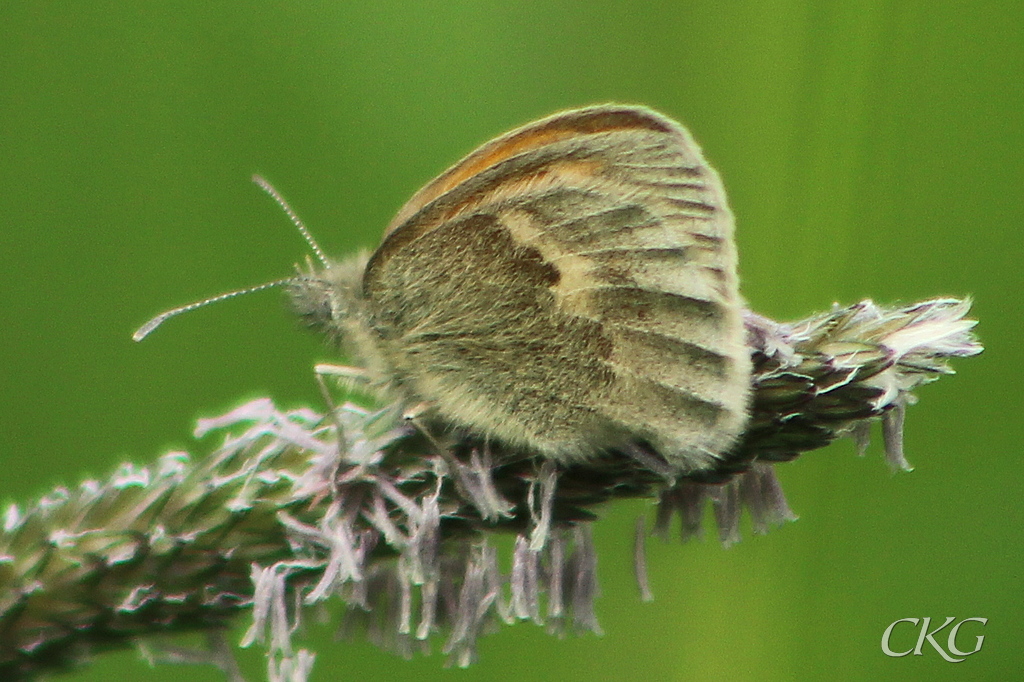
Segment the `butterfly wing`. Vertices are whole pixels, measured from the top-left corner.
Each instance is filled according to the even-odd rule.
[[[560,113],[511,132],[484,145],[423,188],[397,215],[364,272],[363,289],[372,325],[392,360],[395,378],[411,398],[431,404],[440,420],[568,461],[631,442],[647,442],[682,472],[704,469],[732,445],[746,422],[750,366],[741,316],[732,220],[721,182],[685,129],[663,116],[643,107],[606,105]]]

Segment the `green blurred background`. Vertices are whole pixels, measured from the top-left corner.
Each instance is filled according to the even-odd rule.
[[[664,680],[1000,680],[1018,678],[1024,668],[1022,583],[1021,268],[1024,210],[1024,3],[1004,2],[455,2],[48,3],[22,0],[0,8],[0,316],[1,498],[25,501],[55,484],[107,473],[122,460],[149,462],[168,448],[192,448],[191,423],[252,397],[268,394],[287,407],[320,400],[309,368],[327,354],[285,312],[280,293],[254,295],[176,319],[140,346],[129,339],[136,326],[164,308],[289,274],[306,250],[285,217],[248,179],[258,171],[278,185],[331,254],[374,245],[391,214],[423,183],[487,138],[561,108],[605,101],[645,103],[687,123],[725,180],[737,219],[744,292],[753,309],[788,320],[841,301],[911,301],[938,295],[973,295],[986,354],[956,364],[961,374],[925,388],[908,416],[906,445],[915,473],[890,476],[876,444],[863,460],[846,441],[782,467],[781,476],[800,521],[724,551],[714,542],[649,546],[654,603],[638,602],[630,570],[631,527],[641,503],[612,507],[596,528],[603,593],[597,604],[605,635],[558,641],[531,624],[516,625],[482,640],[482,660],[468,671],[444,670],[441,655],[406,662],[362,644],[333,643],[329,627],[314,627],[310,640],[320,653],[313,679]],[[987,617],[985,648],[962,663],[948,664],[928,646],[921,657],[888,658],[879,649],[883,629],[898,618]],[[146,668],[132,652],[105,656],[67,679],[220,680],[212,669]],[[241,657],[253,681],[262,677],[261,654],[247,650]]]

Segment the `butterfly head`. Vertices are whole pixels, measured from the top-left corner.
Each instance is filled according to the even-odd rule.
[[[327,336],[333,343],[342,344],[350,334],[349,329],[364,317],[365,302],[362,292],[362,277],[369,255],[363,252],[340,262],[327,261],[323,266],[308,259],[286,286],[291,308],[308,327]]]

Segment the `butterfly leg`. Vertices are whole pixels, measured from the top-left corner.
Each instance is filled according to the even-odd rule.
[[[352,385],[361,384],[367,384],[371,381],[368,373],[362,368],[350,366],[330,364],[318,364],[313,368],[318,376],[328,376],[337,377],[340,382],[352,383]]]
[[[675,484],[676,476],[678,472],[663,459],[656,454],[634,443],[630,443],[623,447],[622,451],[639,464],[664,478],[669,488]]]

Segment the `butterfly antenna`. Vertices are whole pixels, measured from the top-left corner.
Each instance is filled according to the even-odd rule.
[[[329,262],[322,249],[302,221],[281,194],[264,178],[258,174],[254,174],[251,180],[264,191],[280,206],[303,237],[319,261],[325,267],[329,266]]]
[[[133,335],[133,340],[137,342],[141,341],[151,333],[166,320],[181,314],[218,302],[239,296],[289,284],[295,282],[297,278],[286,278],[243,289],[232,291],[166,311],[156,316],[140,327]]]

